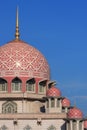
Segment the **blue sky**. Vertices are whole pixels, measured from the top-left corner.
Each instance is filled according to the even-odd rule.
[[[21,39],[29,43],[41,51],[48,61],[51,71],[51,79],[57,81],[57,87],[62,91],[62,95],[68,97],[71,101],[73,106],[76,101],[76,106],[77,106],[83,111],[86,116],[87,114],[87,109],[86,111],[87,105],[87,52],[87,0],[72,0],[74,1],[68,0],[6,0],[0,0],[0,45],[2,45],[9,41],[14,39],[15,27],[16,7],[19,6],[19,15],[20,29]]]

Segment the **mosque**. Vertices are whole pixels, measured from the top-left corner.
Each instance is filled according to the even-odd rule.
[[[87,119],[83,117],[83,114],[81,110],[75,106],[71,106],[70,101],[70,100],[65,97],[61,95],[61,91],[55,86],[55,81],[51,80],[50,77],[50,72],[48,63],[44,56],[35,48],[20,39],[18,17],[18,9],[17,11],[16,24],[16,28],[15,39],[11,41],[0,47],[0,130],[87,130]]]

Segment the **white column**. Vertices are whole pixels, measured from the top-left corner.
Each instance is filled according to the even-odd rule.
[[[23,112],[23,98],[22,100],[22,114]]]
[[[47,110],[48,106],[48,102],[49,103],[47,99],[45,107]]]
[[[23,100],[23,113],[26,113],[27,111],[27,109],[26,100]]]
[[[73,123],[72,125],[72,120],[70,120],[70,130],[73,130],[73,125],[72,127]]]
[[[76,123],[76,130],[79,130],[79,120],[77,120]]]
[[[66,124],[66,130],[70,130],[67,128],[69,128],[68,124],[69,125],[68,121]]]
[[[68,108],[66,106],[65,108],[65,112],[67,113],[68,112]]]
[[[84,123],[83,125],[84,121],[82,121],[82,130],[84,130]]]
[[[57,98],[55,98],[55,107],[57,107]]]
[[[23,94],[22,105],[22,113],[24,113],[24,92]]]
[[[49,97],[48,102],[49,100],[49,108],[51,108],[51,99]]]
[[[61,100],[60,98],[59,107],[60,105],[60,109],[62,112],[62,105]]]

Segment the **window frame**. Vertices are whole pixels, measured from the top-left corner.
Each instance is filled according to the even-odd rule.
[[[11,85],[11,91],[14,92],[21,92],[22,90],[22,82],[20,78],[16,77],[12,80]],[[16,82],[16,80],[17,80],[17,81]]]
[[[26,92],[31,93],[35,93],[36,89],[35,85],[36,87],[36,82],[34,78],[27,80],[26,83]],[[33,81],[32,82],[32,80],[33,80]]]
[[[17,113],[17,103],[16,103],[12,101],[8,101],[2,104],[2,113],[5,114],[10,114]],[[10,107],[10,112],[9,110]]]
[[[8,88],[7,90],[8,84],[6,80],[5,79],[1,78],[0,78],[0,93],[3,92],[7,92]],[[1,82],[1,80],[2,80],[2,81]]]

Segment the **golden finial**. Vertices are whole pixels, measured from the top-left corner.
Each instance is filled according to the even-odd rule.
[[[18,8],[17,6],[16,18],[16,29],[15,36],[16,40],[19,40],[19,35],[20,37],[19,31],[19,27],[18,14]]]

